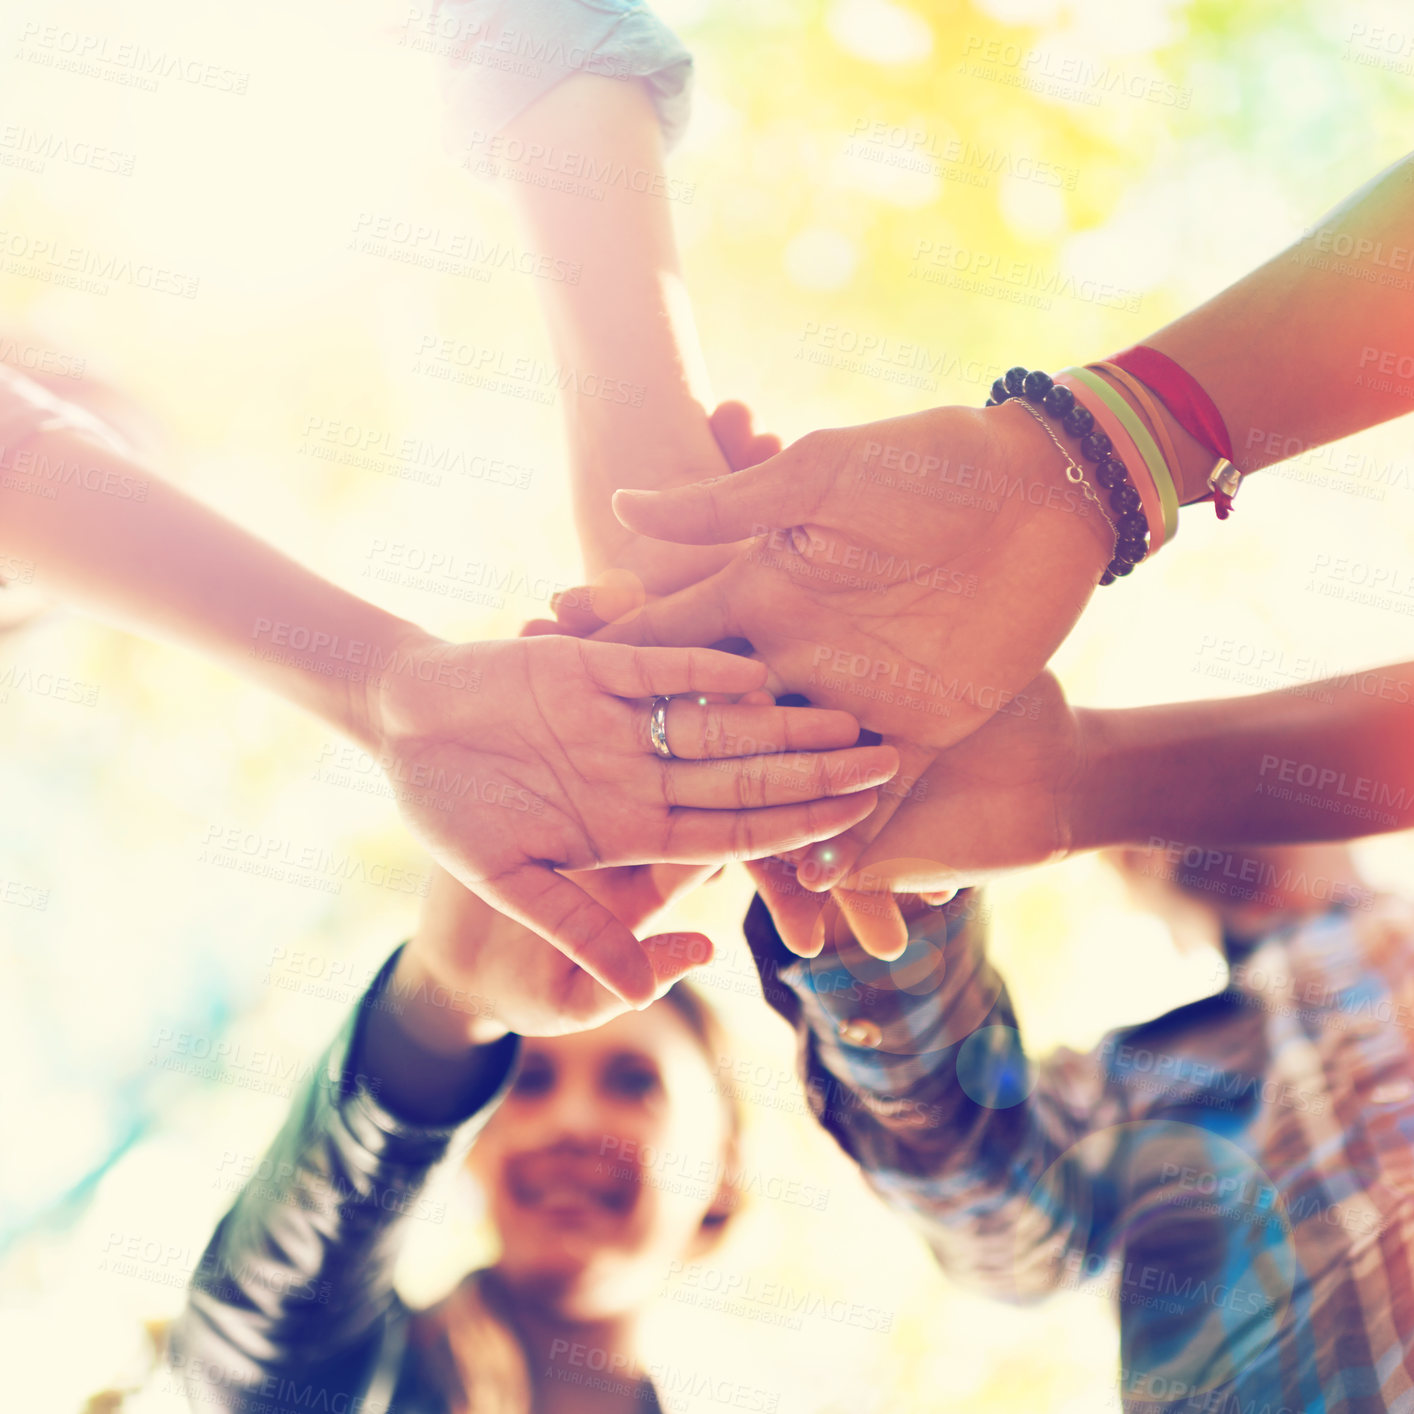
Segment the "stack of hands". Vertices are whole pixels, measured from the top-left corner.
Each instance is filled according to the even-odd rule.
[[[995,872],[1061,857],[1075,845],[1085,744],[1079,721],[1044,664],[1081,614],[1107,562],[1109,528],[1077,500],[1028,418],[953,407],[861,427],[813,433],[749,471],[668,491],[618,493],[613,506],[625,527],[655,540],[727,546],[720,569],[666,596],[655,570],[673,564],[674,548],[643,539],[636,548],[637,579],[611,574],[607,587],[571,590],[556,605],[558,629],[641,646],[744,641],[769,668],[772,691],[848,712],[899,753],[900,769],[869,816],[835,838],[789,855],[805,891],[830,891],[862,943],[880,957],[895,956],[907,943],[901,912],[882,905],[895,890],[944,897]],[[904,493],[909,474],[885,466],[937,467],[943,447],[957,464],[1010,491],[999,512],[979,495],[976,509]],[[808,931],[798,909],[785,938],[801,954],[819,949],[818,909]],[[725,451],[745,468],[740,442],[719,432]],[[745,410],[728,406],[722,415],[750,424]]]
[[[1385,674],[1400,691],[1375,700],[1353,677],[1306,691],[1117,711],[1072,708],[1046,664],[1085,610],[1116,549],[1115,530],[1069,476],[1063,448],[1024,406],[942,407],[858,427],[811,432],[788,448],[754,431],[746,408],[726,403],[706,420],[691,316],[683,315],[668,218],[630,206],[587,215],[570,200],[517,185],[516,199],[532,233],[552,249],[568,240],[602,278],[546,297],[553,340],[564,361],[632,369],[662,411],[615,419],[612,410],[567,405],[577,528],[590,582],[559,597],[554,618],[526,630],[649,652],[727,650],[761,674],[750,684],[722,675],[703,691],[742,692],[733,711],[777,712],[775,746],[836,752],[802,765],[834,799],[804,806],[804,794],[678,798],[675,806],[757,805],[755,828],[715,821],[720,857],[745,860],[787,946],[804,957],[841,943],[890,960],[907,948],[909,914],[998,874],[1088,850],[1164,839],[1211,846],[1348,838],[1369,827],[1261,787],[1270,761],[1319,761],[1330,775],[1402,780],[1414,767],[1406,710],[1414,665],[1392,665]],[[1281,455],[1255,429],[1282,426],[1314,446],[1400,414],[1401,404],[1341,382],[1364,341],[1391,331],[1402,305],[1280,256],[1147,341],[1215,393],[1246,474]],[[573,980],[587,1006],[636,1001],[708,954],[706,938],[630,941],[650,908],[690,884],[665,866],[703,862],[701,852],[599,853],[597,863],[654,864],[647,874],[575,876],[582,902],[561,882],[534,908],[492,893],[485,877],[457,876],[531,926],[592,975]],[[585,80],[560,87],[517,123],[526,140],[571,130],[650,167],[661,160],[642,98]],[[1408,208],[1407,160],[1326,217],[1329,229],[1381,237]],[[1155,408],[1179,506],[1205,499],[1214,454],[1162,403]],[[746,730],[721,707],[673,704],[685,733]],[[774,769],[740,758],[733,788],[763,790]],[[1309,354],[1278,380],[1264,375],[1265,358],[1297,345]],[[706,744],[672,737],[674,755],[703,755]],[[578,869],[591,850],[543,856]],[[1232,358],[1233,330],[1242,329],[1247,357]],[[1381,827],[1402,828],[1414,811],[1395,811]],[[515,887],[532,880],[530,845]],[[687,710],[718,714],[687,727]]]
[[[706,417],[699,358],[666,211],[627,192],[591,205],[534,184],[512,184],[531,234],[544,249],[572,248],[596,278],[543,290],[554,349],[565,365],[618,368],[648,390],[640,408],[566,398],[576,528],[590,582],[516,640],[452,645],[329,584],[184,496],[67,404],[0,368],[0,415],[11,429],[0,506],[0,558],[23,565],[34,588],[124,626],[200,649],[307,709],[366,748],[386,769],[406,820],[474,910],[492,904],[579,1010],[646,1004],[711,948],[705,937],[634,937],[658,903],[727,861],[782,861],[753,868],[787,945],[804,956],[825,947],[833,919],[875,958],[898,957],[908,942],[901,895],[935,902],[999,872],[1154,836],[1202,844],[1276,843],[1364,834],[1363,818],[1259,789],[1267,761],[1315,761],[1333,778],[1400,780],[1414,771],[1407,715],[1414,665],[1393,665],[1377,698],[1351,678],[1326,690],[1115,712],[1071,709],[1046,663],[1082,613],[1119,544],[1114,527],[1078,491],[1063,446],[1026,406],[943,407],[859,427],[813,432],[784,450],[733,403]],[[1258,429],[1281,426],[1312,447],[1404,412],[1398,395],[1341,381],[1371,340],[1396,340],[1408,301],[1281,256],[1150,340],[1217,397],[1246,474],[1282,454]],[[641,88],[583,74],[552,89],[507,130],[548,143],[564,132],[645,172],[662,166],[656,115]],[[1410,158],[1328,215],[1328,229],[1364,239],[1394,238],[1408,219]],[[1155,411],[1179,505],[1201,500],[1212,454],[1161,407]],[[52,469],[73,464],[144,486],[140,500],[100,496]],[[450,943],[407,951],[432,976],[465,972]],[[1307,351],[1280,379],[1265,373],[1278,343]],[[1414,820],[1414,792],[1401,791],[1382,829]],[[1231,357],[1233,328],[1249,331],[1244,358]]]
[[[755,434],[746,408],[724,403],[709,420],[723,465],[715,476],[660,493],[620,492],[613,517],[580,517],[587,561],[609,566],[596,583],[560,595],[554,619],[531,622],[513,653],[544,646],[561,666],[573,649],[698,655],[693,685],[668,689],[669,671],[624,696],[687,691],[669,710],[671,764],[650,754],[643,703],[623,704],[622,755],[607,756],[601,730],[576,728],[562,762],[596,812],[592,822],[557,807],[542,842],[534,821],[515,822],[525,839],[512,842],[504,820],[442,820],[434,845],[479,851],[473,895],[439,872],[418,934],[400,961],[395,985],[411,994],[481,997],[481,1005],[430,1008],[419,1022],[421,1042],[449,1052],[505,1034],[548,1035],[595,1025],[655,994],[713,955],[710,940],[695,933],[632,937],[661,909],[715,873],[721,859],[744,859],[789,948],[808,957],[837,942],[889,959],[907,946],[907,917],[987,875],[1065,854],[1072,845],[1084,732],[1043,663],[1083,609],[1107,560],[1103,533],[1063,505],[1064,480],[1028,437],[1029,420],[952,408],[873,427],[813,434],[782,453],[777,438]],[[1008,473],[1026,488],[1007,515],[967,515],[904,498],[870,466],[879,438],[970,438],[968,455],[991,467],[1010,455]],[[653,822],[599,792],[639,774],[669,780],[682,771],[683,787]],[[503,840],[504,871],[481,864],[493,834]],[[681,542],[701,547],[687,583]],[[1040,596],[1048,607],[1039,620],[1019,610]],[[555,859],[575,872],[557,877],[536,860]],[[713,690],[743,695],[701,705]],[[812,706],[773,706],[774,694]],[[737,815],[721,808],[749,803],[759,808]],[[518,918],[554,945],[528,937]]]

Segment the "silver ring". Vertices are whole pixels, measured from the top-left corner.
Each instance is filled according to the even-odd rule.
[[[649,727],[652,744],[657,754],[664,759],[676,759],[668,743],[666,716],[671,697],[665,696],[657,696],[654,701],[650,713]]]

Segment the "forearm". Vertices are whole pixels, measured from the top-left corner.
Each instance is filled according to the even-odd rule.
[[[420,636],[417,628],[330,584],[122,455],[77,433],[60,432],[39,436],[11,459],[0,487],[0,554],[33,565],[33,583],[57,599],[127,630],[196,650],[312,712],[365,746],[374,746],[366,706],[366,683],[379,672],[396,668],[398,646]]]
[[[1291,247],[1198,308],[1143,341],[1185,368],[1213,399],[1227,424],[1238,468],[1247,473],[1410,411],[1409,399],[1398,391],[1399,380],[1381,375],[1380,361],[1414,352],[1414,159],[1411,155],[1354,192]],[[1174,423],[1185,502],[1205,493],[1204,479],[1214,460]]]
[[[1075,810],[1076,848],[1147,843],[1156,838],[1196,844],[1267,844],[1340,840],[1414,826],[1414,662],[1244,698],[1081,714],[1088,758]]]
[[[600,199],[527,181],[509,184],[519,217],[541,247],[578,265],[578,279],[540,282],[543,305],[558,350],[576,362],[606,361],[615,375],[647,382],[655,401],[706,400],[706,372],[683,285],[658,120],[651,100],[642,85],[582,74],[559,85],[513,121],[505,134],[510,143],[583,152],[593,170],[606,172]],[[583,414],[623,415],[624,405],[609,399],[584,398]]]
[[[527,146],[567,147],[589,155],[595,169],[624,176],[604,183],[602,201],[529,182],[512,182],[509,189],[522,220],[536,246],[573,261],[580,271],[577,280],[539,282],[543,308],[559,362],[577,374],[563,397],[575,498],[588,570],[595,574],[608,567],[606,546],[624,535],[608,504],[613,491],[621,487],[650,489],[726,470],[710,464],[716,453],[706,419],[711,402],[703,358],[680,268],[657,115],[643,85],[582,74],[559,85],[511,123],[506,137]]]

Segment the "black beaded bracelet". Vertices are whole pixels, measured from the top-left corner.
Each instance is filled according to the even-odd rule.
[[[1097,484],[1107,493],[1110,508],[1116,513],[1110,519],[1116,538],[1113,556],[1098,584],[1105,586],[1126,575],[1148,554],[1149,525],[1142,511],[1141,499],[1124,464],[1115,453],[1110,437],[1096,426],[1092,413],[1078,402],[1069,388],[1055,384],[1049,375],[1039,370],[1028,371],[1018,365],[993,382],[986,406],[998,406],[1012,399],[1024,399],[1029,411],[1042,410],[1059,420],[1066,433],[1079,438],[1081,455],[1095,466],[1092,473]]]

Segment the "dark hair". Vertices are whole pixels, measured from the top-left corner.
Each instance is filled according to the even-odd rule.
[[[718,1015],[697,989],[686,981],[678,981],[656,1004],[671,1006],[688,1027],[713,1070],[722,1103],[727,1132],[727,1163],[717,1199],[703,1220],[703,1230],[720,1232],[739,1209],[741,1201],[739,1182],[739,1154],[744,1116],[738,1095],[722,1082],[721,1063],[730,1053],[725,1030]]]

